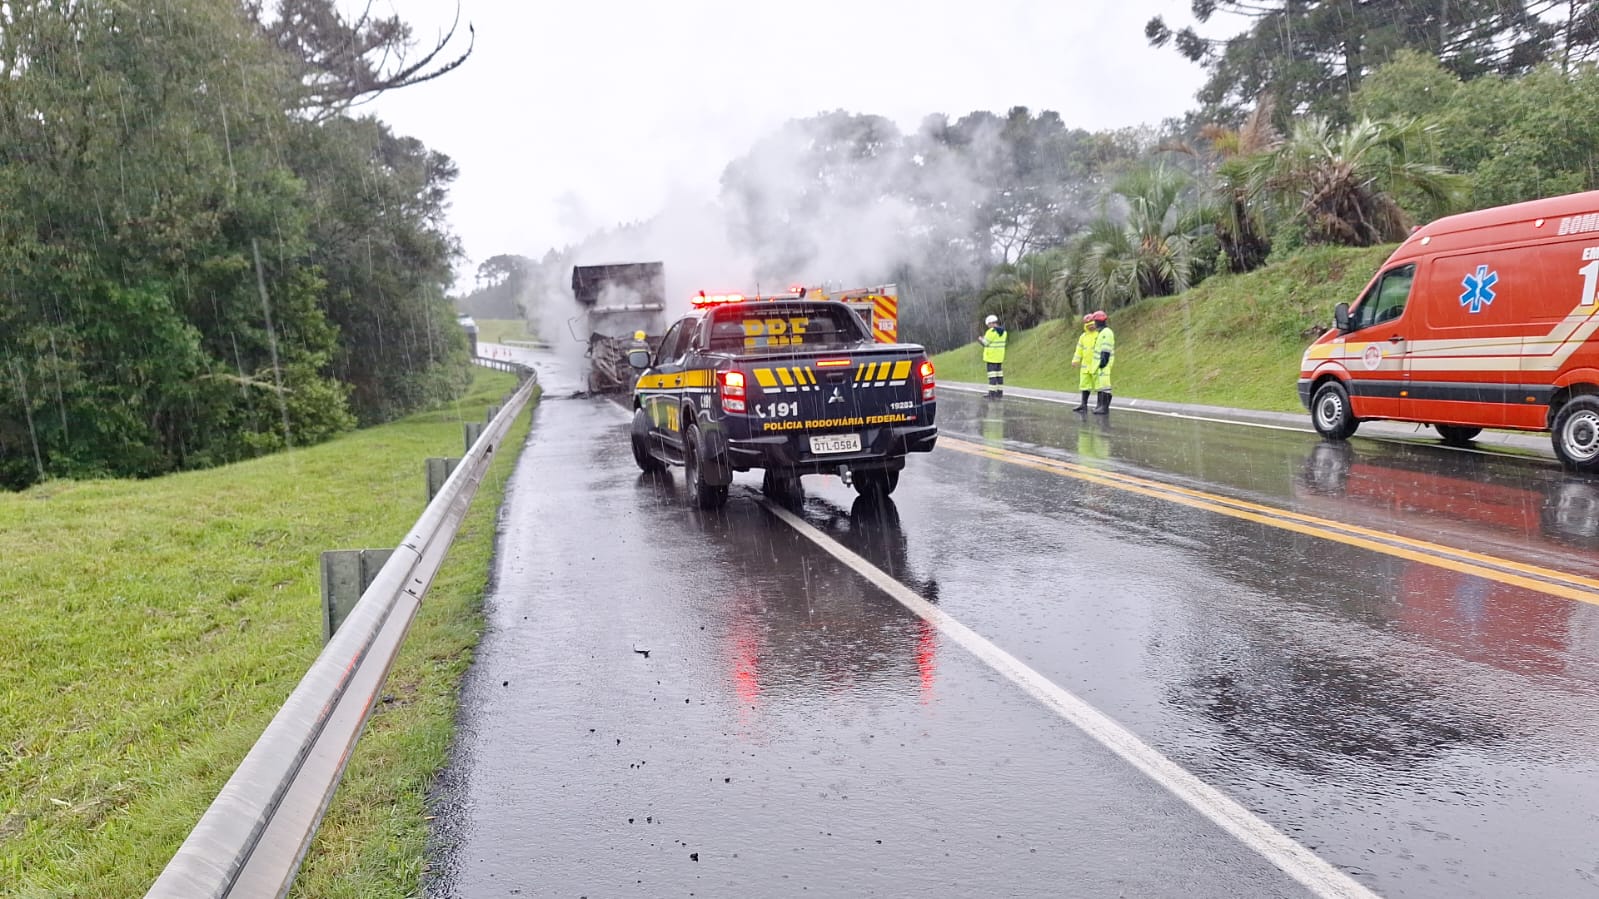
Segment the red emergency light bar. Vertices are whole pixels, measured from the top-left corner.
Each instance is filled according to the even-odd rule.
[[[819,360],[814,364],[818,367],[846,367],[852,364],[852,360],[847,358],[841,358],[839,359],[823,359]]]
[[[714,305],[744,302],[746,298],[741,294],[721,294],[707,295],[704,291],[700,291],[697,295],[692,298],[692,303],[696,308]]]

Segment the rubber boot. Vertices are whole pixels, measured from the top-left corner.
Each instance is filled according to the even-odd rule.
[[[1097,396],[1098,402],[1097,406],[1092,410],[1093,414],[1108,414],[1110,404],[1112,395],[1110,391],[1100,391]]]
[[[1081,400],[1079,404],[1074,407],[1072,411],[1079,412],[1084,412],[1087,408],[1089,396],[1091,391],[1083,390],[1081,393]]]

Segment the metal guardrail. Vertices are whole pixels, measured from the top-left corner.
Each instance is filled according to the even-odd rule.
[[[148,892],[149,899],[198,899],[202,897],[283,897],[290,888],[422,600],[507,430],[527,403],[536,385],[531,369],[477,357],[478,364],[528,375],[465,456],[330,640]]]
[[[474,359],[477,365],[501,371],[520,374],[525,372],[531,375],[532,369],[526,366],[481,356]]]

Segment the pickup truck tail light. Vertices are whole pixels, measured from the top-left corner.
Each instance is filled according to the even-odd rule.
[[[918,367],[918,378],[921,388],[921,402],[935,402],[935,370],[931,361],[924,359]]]
[[[747,409],[746,402],[745,376],[744,372],[737,370],[724,370],[718,372],[719,397],[724,411],[732,413],[745,413]]]

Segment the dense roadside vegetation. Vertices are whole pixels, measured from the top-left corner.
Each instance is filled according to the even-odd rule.
[[[346,21],[335,0],[83,0],[15,0],[0,5],[0,487],[15,489],[49,478],[146,476],[213,465],[322,441],[353,426],[394,419],[460,392],[467,380],[465,344],[445,295],[457,249],[443,219],[454,163],[372,118],[349,115],[353,103],[445,72],[461,59],[435,63],[445,41],[418,60],[403,22],[378,16]]]
[[[145,480],[52,481],[0,497],[0,647],[0,895],[23,897],[115,897],[142,895],[321,649],[318,553],[326,549],[393,545],[414,523],[424,505],[423,459],[432,455],[459,455],[463,421],[479,420],[517,381],[511,376],[479,369],[468,393],[459,400],[394,423],[343,435],[321,445],[218,468]],[[414,625],[300,878],[297,894],[324,897],[418,895],[426,828],[423,803],[431,778],[444,761],[453,722],[457,686],[477,639],[496,516],[515,451],[497,458]],[[525,415],[504,444],[519,449],[529,421]]]
[[[1177,296],[1148,299],[1121,310],[1111,321],[1117,336],[1116,394],[1131,397],[1273,411],[1301,411],[1295,385],[1301,354],[1313,335],[1330,324],[1332,305],[1356,297],[1393,246],[1368,248],[1320,248],[1303,252],[1245,275],[1219,275]],[[1073,321],[1053,320],[1012,335],[1005,365],[1007,385],[1076,392],[1079,374],[1070,361],[1081,326]],[[984,383],[985,375],[979,348],[974,344],[934,356],[939,380]]]

